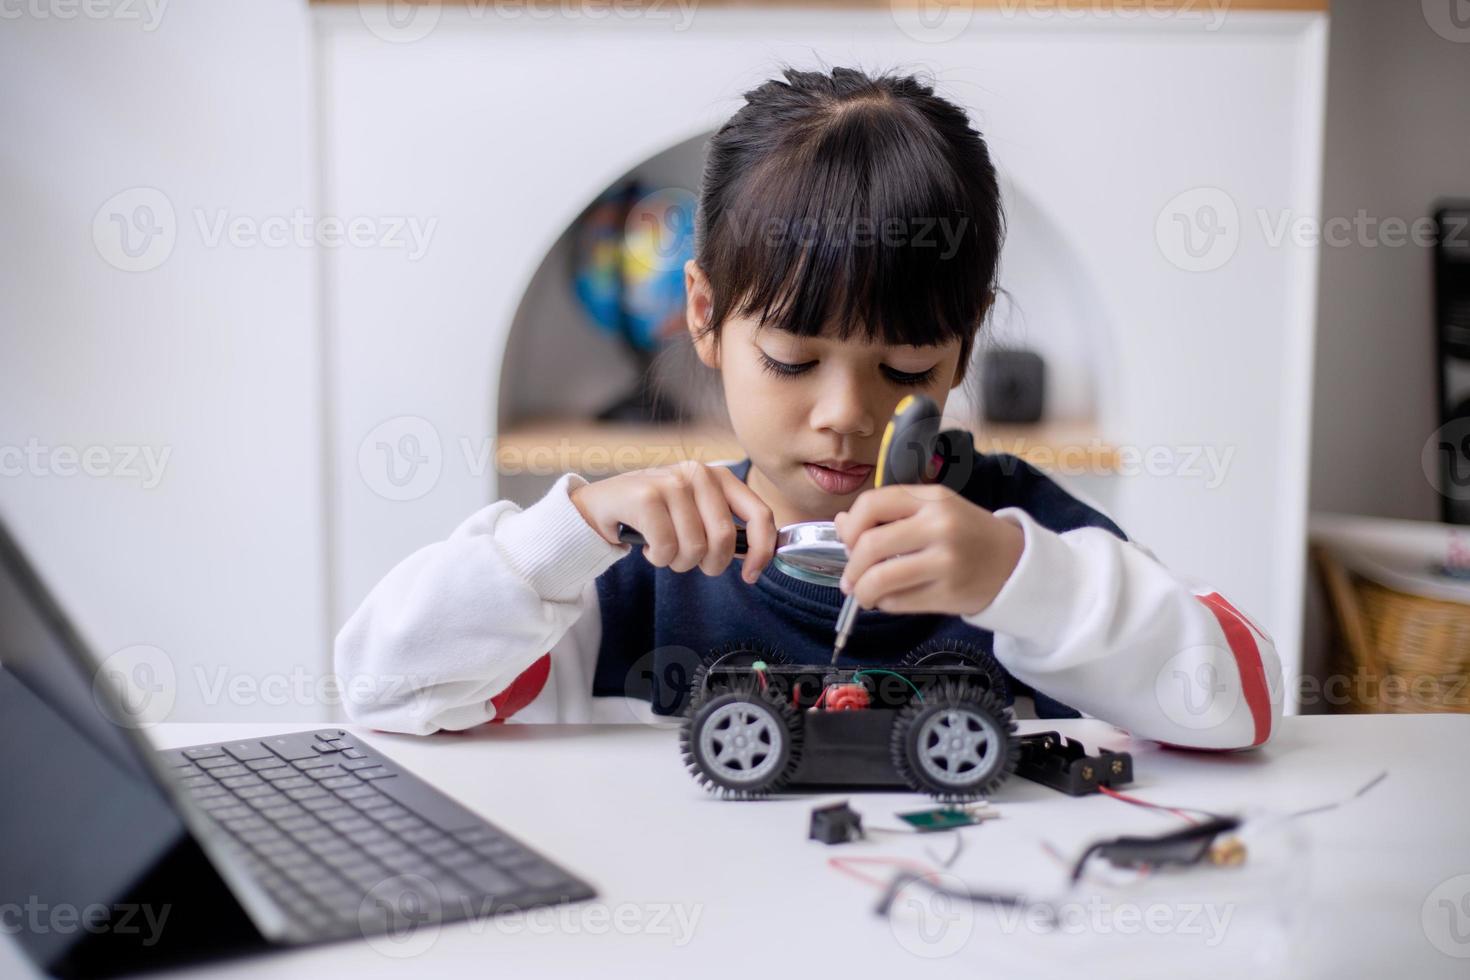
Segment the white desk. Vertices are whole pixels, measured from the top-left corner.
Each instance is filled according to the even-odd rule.
[[[1094,837],[1173,830],[1176,819],[1104,797],[1072,799],[1024,780],[1012,780],[995,797],[1002,818],[968,830],[953,874],[972,885],[1067,900],[1063,931],[1042,931],[995,910],[949,904],[918,889],[903,894],[889,923],[872,913],[880,891],[828,866],[835,855],[947,857],[954,836],[874,833],[864,842],[834,848],[806,840],[808,813],[818,796],[732,804],[699,790],[677,759],[675,731],[641,726],[494,726],[472,734],[419,738],[358,732],[379,749],[591,881],[601,892],[596,900],[547,913],[443,926],[409,959],[387,955],[410,947],[352,942],[217,964],[195,971],[209,977],[547,976],[732,977],[810,975],[1016,977],[1182,976],[1465,977],[1470,964],[1470,716],[1289,718],[1269,748],[1251,754],[1195,754],[1134,743],[1101,722],[1023,722],[1023,731],[1055,727],[1087,743],[1134,751],[1137,781],[1130,791],[1150,800],[1229,811],[1257,805],[1290,811],[1345,797],[1383,769],[1389,778],[1350,805],[1288,822],[1291,827],[1251,838],[1251,858],[1241,870],[1210,868],[1109,885],[1106,869],[1067,899],[1062,866],[1040,846],[1044,839],[1069,856]],[[151,731],[161,747],[266,735],[311,726],[165,725]],[[850,797],[869,825],[897,825],[891,813],[930,805],[913,795],[861,794]],[[0,976],[32,975],[12,943],[0,941]]]

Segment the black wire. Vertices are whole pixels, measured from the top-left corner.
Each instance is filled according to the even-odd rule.
[[[968,889],[960,890],[951,888],[931,880],[924,875],[901,870],[895,874],[875,909],[877,914],[886,918],[890,913],[891,906],[899,891],[909,884],[921,884],[938,894],[974,904],[987,904],[1010,908],[1021,908],[1031,904],[1025,897],[1017,895],[977,892]]]

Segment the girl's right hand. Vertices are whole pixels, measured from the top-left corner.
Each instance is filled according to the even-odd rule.
[[[651,564],[681,572],[697,567],[710,576],[720,575],[733,559],[736,541],[734,514],[745,520],[747,545],[742,576],[747,583],[755,582],[774,555],[777,534],[771,509],[743,482],[725,466],[707,466],[695,461],[630,472],[576,488],[569,497],[590,526],[609,542],[618,543],[619,523],[638,529],[647,540],[643,553]]]

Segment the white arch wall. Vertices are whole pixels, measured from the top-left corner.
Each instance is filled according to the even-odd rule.
[[[497,495],[489,447],[499,402],[498,364],[519,299],[548,248],[592,194],[624,171],[669,145],[719,124],[779,61],[934,68],[942,90],[972,109],[1007,177],[1070,244],[1071,259],[1054,270],[1059,279],[1085,278],[1113,347],[1098,404],[1109,440],[1142,450],[1208,447],[1231,461],[1223,483],[1183,474],[1118,479],[1111,494],[1118,520],[1168,563],[1235,596],[1273,631],[1289,665],[1295,663],[1300,618],[1315,251],[1270,243],[1254,219],[1257,211],[1311,218],[1317,214],[1325,17],[1313,15],[1231,13],[1214,31],[1187,22],[1018,21],[978,14],[966,34],[945,44],[921,44],[904,35],[885,14],[702,10],[684,32],[665,22],[500,22],[447,8],[431,35],[410,44],[388,44],[365,30],[353,9],[318,8],[322,111],[323,213],[438,219],[429,249],[414,263],[386,250],[343,249],[324,254],[331,466],[332,622],[340,622],[388,567]],[[1231,262],[1212,272],[1186,272],[1169,263],[1155,239],[1155,219],[1175,194],[1199,186],[1223,188],[1240,207],[1239,243]],[[372,451],[360,460],[362,441],[386,420],[371,445],[414,433],[439,476],[404,492],[385,483]],[[1010,273],[1043,284],[1049,269],[1032,263]]]

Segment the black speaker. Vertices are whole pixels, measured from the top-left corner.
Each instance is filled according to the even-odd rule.
[[[982,412],[986,421],[998,423],[1036,423],[1043,415],[1045,392],[1045,364],[1040,355],[1032,351],[1016,349],[993,349],[985,352],[982,362]]]

